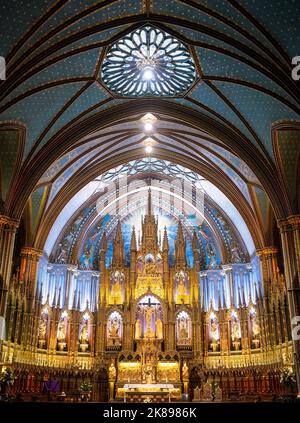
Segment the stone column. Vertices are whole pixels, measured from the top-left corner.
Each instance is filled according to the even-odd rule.
[[[261,249],[257,250],[257,253],[260,258],[262,279],[263,279],[264,301],[264,313],[263,320],[265,327],[267,349],[269,349],[276,344],[275,330],[274,326],[272,310],[270,309],[270,305],[272,293],[274,291],[274,287],[278,288],[278,274],[277,269],[278,265],[277,260],[278,248],[271,246]]]
[[[271,247],[266,247],[262,249],[257,250],[257,254],[260,258],[261,268],[261,272],[263,281],[264,295],[269,296],[272,283],[278,285],[278,279],[277,266],[278,268],[277,259],[278,249],[273,246],[269,246]]]
[[[72,296],[74,293],[74,278],[79,274],[77,266],[69,264],[68,266],[67,264],[66,283],[66,287],[65,302],[64,306],[70,307],[72,306],[71,301]]]
[[[31,247],[23,247],[21,250],[21,255],[20,274],[19,279],[21,284],[23,285],[25,294],[27,298],[28,304],[25,312],[22,319],[21,336],[21,344],[25,345],[30,344],[32,336],[35,319],[35,312],[34,310],[37,280],[37,272],[38,264],[39,260],[42,255],[42,251],[35,249]]]
[[[33,299],[36,293],[37,275],[38,266],[39,260],[43,253],[42,251],[31,247],[23,247],[21,250],[21,254],[20,277],[20,281],[24,283],[29,292],[32,299]]]
[[[292,327],[292,331],[300,322],[296,320],[296,316],[300,316],[300,285],[299,281],[300,263],[300,215],[294,215],[278,222],[281,235],[283,253],[288,302],[290,318]],[[298,391],[298,397],[300,397],[300,339],[297,339],[297,330],[293,337],[294,362]]]
[[[15,238],[16,232],[19,225],[19,221],[4,215],[0,215],[0,341],[4,339],[5,329],[5,320],[6,310],[7,296],[11,275],[13,254]]]
[[[229,303],[228,305],[226,300],[226,305],[230,307],[231,306],[233,306],[234,302],[234,296],[233,281],[232,266],[228,265],[224,265],[222,266],[222,270],[223,270],[221,274],[225,277],[225,291],[229,294],[227,294],[229,298]]]

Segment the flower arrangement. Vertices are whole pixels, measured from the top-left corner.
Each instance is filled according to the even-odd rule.
[[[84,392],[85,393],[90,393],[92,390],[92,384],[90,382],[84,381],[83,381],[80,386],[80,390]]]
[[[4,367],[0,376],[0,381],[1,385],[8,386],[13,385],[14,382],[16,378],[14,374],[12,369],[8,367],[5,368]]]
[[[13,385],[16,378],[12,369],[8,367],[4,367],[0,375],[0,393],[7,394],[9,393],[9,387]]]
[[[284,367],[282,371],[280,377],[280,383],[286,386],[290,386],[294,384],[296,382],[295,378],[294,373],[291,367]]]

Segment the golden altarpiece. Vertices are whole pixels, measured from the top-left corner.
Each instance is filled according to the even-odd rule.
[[[125,387],[136,386],[136,392],[161,390],[160,386],[164,385],[172,388],[172,396],[181,398],[181,392],[188,392],[188,369],[186,360],[191,359],[195,353],[200,351],[200,331],[194,331],[195,325],[199,318],[198,283],[191,269],[187,268],[186,262],[185,241],[181,224],[179,224],[177,239],[175,243],[175,265],[169,269],[169,247],[167,231],[165,227],[161,249],[158,234],[158,222],[151,209],[151,193],[149,193],[147,214],[142,218],[142,233],[138,249],[134,227],[132,231],[130,250],[131,256],[129,269],[124,266],[124,245],[120,224],[118,224],[113,247],[113,257],[111,269],[106,270],[104,264],[105,254],[99,267],[105,271],[105,281],[100,290],[100,306],[99,313],[103,336],[99,338],[99,351],[104,352],[110,361],[109,371],[110,397],[123,397]]]
[[[192,398],[195,392],[201,391],[201,396],[213,382],[219,386],[224,397],[238,391],[246,395],[271,392],[281,393],[280,375],[283,368],[292,365],[292,343],[285,282],[276,271],[276,249],[265,249],[257,252],[262,274],[261,286],[251,278],[251,263],[224,264],[217,269],[212,254],[210,267],[200,270],[200,250],[195,232],[192,242],[194,265],[189,267],[186,261],[186,241],[182,224],[178,224],[173,264],[170,266],[168,233],[165,228],[161,239],[158,229],[158,218],[152,213],[151,194],[149,190],[147,211],[141,222],[141,235],[137,239],[134,227],[132,229],[130,247],[130,264],[126,266],[124,243],[120,222],[118,223],[113,244],[112,262],[107,266],[107,239],[104,231],[99,252],[99,272],[93,275],[98,294],[94,296],[94,308],[87,299],[85,310],[81,304],[80,292],[74,291],[73,300],[69,300],[72,278],[78,270],[75,265],[66,265],[67,275],[62,288],[56,289],[52,297],[42,298],[42,286],[35,291],[34,277],[41,252],[33,249],[22,249],[20,273],[14,276],[9,289],[6,316],[6,337],[1,346],[1,366],[11,366],[18,377],[13,387],[14,392],[31,393],[42,393],[47,383],[59,381],[61,391],[71,393],[78,390],[82,381],[91,381],[93,400],[122,400],[127,396],[136,401],[150,397],[158,400],[179,399],[184,392]],[[210,279],[216,276],[221,277],[223,285],[217,285],[219,280]],[[240,279],[244,277],[244,287],[240,289]]]

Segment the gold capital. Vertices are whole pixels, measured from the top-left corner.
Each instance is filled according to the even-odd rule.
[[[11,229],[17,229],[19,226],[19,220],[15,219],[5,215],[0,215],[0,228],[5,228],[3,227],[7,226]]]

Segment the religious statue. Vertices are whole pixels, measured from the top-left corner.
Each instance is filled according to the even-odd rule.
[[[252,319],[252,347],[255,348],[259,348],[260,344],[260,328],[258,323],[257,322],[256,316],[253,316]]]
[[[115,282],[112,284],[110,296],[111,301],[109,301],[113,304],[122,304],[123,302],[122,288],[118,277]]]
[[[146,319],[147,325],[146,330],[145,337],[149,338],[153,338],[154,336],[153,330],[151,328],[151,323],[153,311],[151,306],[148,306],[146,312]]]
[[[187,365],[186,361],[184,361],[182,369],[182,377],[183,381],[188,381],[189,377],[189,369]]]
[[[90,259],[92,255],[92,247],[90,244],[90,247],[86,246],[84,250],[83,257],[83,267],[84,269],[89,270],[90,268]]]
[[[67,251],[65,247],[61,242],[59,245],[59,247],[57,253],[57,257],[55,261],[58,263],[62,264],[67,262]]]
[[[80,343],[79,347],[81,352],[85,352],[88,350],[89,344],[88,327],[87,323],[86,321],[82,327],[81,332],[79,338],[79,343]]]
[[[38,342],[39,348],[41,348],[42,349],[46,347],[46,340],[47,328],[47,324],[45,318],[43,318],[40,322],[38,330]]]
[[[157,319],[156,322],[156,336],[158,339],[162,339],[163,337],[163,327],[161,319]]]
[[[232,244],[231,251],[231,262],[234,263],[240,263],[242,262],[242,258],[241,258],[239,250],[236,242]]]
[[[45,340],[46,338],[46,334],[47,328],[46,321],[43,319],[42,319],[39,326],[39,337],[38,335],[39,340]]]
[[[57,338],[58,344],[58,348],[61,352],[62,351],[65,349],[66,345],[66,321],[65,319],[61,319],[58,325]]]
[[[114,382],[116,378],[116,368],[113,361],[112,361],[110,365],[108,373],[109,373],[109,381],[113,381]]]
[[[253,338],[258,338],[260,333],[260,329],[259,325],[256,320],[256,318],[254,318],[252,322],[253,322],[252,324],[252,328]]]
[[[156,265],[154,261],[147,261],[145,264],[145,273],[148,274],[153,274],[157,273],[157,269]]]
[[[66,338],[66,323],[64,319],[60,321],[58,326],[57,339],[60,342],[65,342]]]
[[[212,244],[210,243],[209,242],[206,246],[206,252],[209,260],[208,267],[212,269],[215,269],[217,266],[216,257],[216,253],[214,248]]]
[[[177,290],[177,297],[176,301],[179,305],[179,303],[184,303],[188,302],[188,297],[186,293],[186,290],[185,281],[183,277],[180,277],[180,278]]]
[[[84,324],[82,328],[81,333],[79,339],[80,343],[83,344],[87,344],[89,341],[88,333],[88,329],[87,324]]]
[[[219,339],[218,329],[217,324],[215,320],[212,320],[211,325],[210,333],[212,341],[215,342],[217,342]]]
[[[240,332],[239,325],[237,319],[234,319],[233,323],[232,321],[232,336],[231,334],[232,341],[236,341],[240,340]]]
[[[135,338],[137,339],[141,338],[141,324],[140,319],[137,319],[135,325]]]
[[[111,323],[111,326],[109,330],[109,336],[113,338],[115,338],[119,337],[118,330],[119,332],[119,321],[116,317]]]
[[[178,295],[184,296],[186,292],[185,287],[185,285],[183,280],[181,277],[178,287]]]
[[[180,319],[179,326],[179,337],[180,339],[184,339],[188,338],[187,320],[183,317]]]

